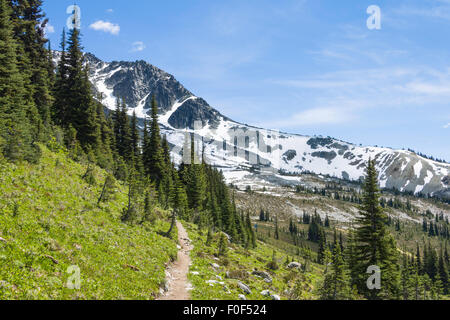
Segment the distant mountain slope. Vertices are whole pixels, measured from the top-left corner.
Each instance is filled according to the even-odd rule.
[[[429,194],[450,198],[450,165],[436,162],[420,157],[413,152],[375,147],[363,147],[331,138],[310,137],[270,131],[241,124],[231,120],[213,108],[204,100],[196,96],[185,88],[171,75],[143,61],[129,62],[104,62],[90,54],[85,54],[91,69],[90,78],[97,92],[102,94],[102,101],[107,108],[114,110],[117,97],[123,97],[132,113],[133,109],[140,118],[146,117],[150,108],[151,96],[155,94],[160,110],[161,116],[160,121],[164,131],[173,147],[172,152],[176,161],[181,161],[185,133],[194,131],[203,140],[208,161],[224,169],[224,173],[229,181],[242,181],[242,179],[261,179],[281,184],[296,184],[300,182],[300,177],[286,177],[278,172],[293,173],[309,172],[351,180],[358,180],[364,176],[365,164],[370,157],[376,160],[382,188],[395,188],[402,191]]]

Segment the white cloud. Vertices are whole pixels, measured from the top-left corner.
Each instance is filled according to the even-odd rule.
[[[55,32],[54,26],[50,25],[52,24],[47,23],[44,29],[44,33],[47,35]]]
[[[294,115],[292,119],[286,120],[292,125],[313,125],[336,124],[350,122],[354,120],[354,116],[350,114],[346,111],[340,108],[328,107],[320,108],[309,109],[301,112]]]
[[[137,41],[133,43],[132,46],[131,52],[138,52],[142,51],[146,48],[145,44],[141,41]]]
[[[319,76],[305,77],[296,79],[276,80],[268,81],[275,85],[289,88],[302,99],[303,103],[297,106],[305,109],[285,117],[272,120],[275,122],[266,124],[273,127],[287,127],[317,125],[330,125],[348,123],[356,119],[360,119],[371,110],[390,110],[394,107],[398,109],[421,108],[443,108],[450,99],[450,68],[439,70],[427,67],[416,67],[408,68],[380,68],[351,70],[325,73]],[[444,128],[450,128],[449,122]],[[306,103],[308,107],[304,108]]]
[[[445,129],[450,128],[450,123],[449,123],[445,125],[442,127]]]
[[[450,20],[450,1],[446,0],[437,0],[437,3],[431,4],[433,5],[428,4],[425,6],[415,6],[405,5],[394,10],[394,13],[405,16],[417,16],[421,17],[437,19]]]
[[[278,119],[267,122],[259,123],[257,124],[266,127],[274,128],[293,127],[307,127],[321,125],[334,125],[354,122],[358,119],[358,115],[356,113],[358,107],[344,107],[333,105],[320,107],[315,107],[290,115],[283,119]],[[350,100],[348,104],[354,104]]]
[[[111,9],[107,9],[106,12],[109,13],[113,13],[114,11],[114,10],[110,8]]]
[[[106,21],[100,20],[97,21],[90,25],[90,28],[97,31],[101,31],[112,34],[113,35],[118,35],[120,31],[120,27],[118,24],[114,24]]]

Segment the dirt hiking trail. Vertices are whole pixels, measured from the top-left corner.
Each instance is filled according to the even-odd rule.
[[[177,260],[170,266],[168,268],[166,272],[168,284],[168,291],[157,300],[190,300],[190,292],[189,294],[190,285],[187,277],[188,277],[189,268],[191,263],[190,254],[192,247],[191,242],[185,229],[181,223],[177,221],[178,237],[178,241],[181,247],[178,252]]]

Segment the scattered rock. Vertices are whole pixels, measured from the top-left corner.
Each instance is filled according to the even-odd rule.
[[[301,264],[297,262],[292,262],[288,264],[287,268],[292,269],[297,268],[297,269],[301,268]]]
[[[195,271],[191,272],[192,275],[199,275],[199,272]]]
[[[248,278],[248,274],[246,271],[242,270],[232,270],[226,272],[226,278],[232,279],[243,280],[247,280]]]
[[[76,244],[75,243],[74,248],[79,251],[82,250],[82,246],[78,244]]]
[[[5,242],[7,242],[6,239],[5,239],[1,237],[0,236],[0,241],[3,242],[7,243]]]
[[[263,278],[267,283],[272,283],[272,278],[267,272],[263,271],[259,271],[255,270],[252,274],[259,277]]]
[[[283,154],[283,158],[288,161],[290,161],[294,159],[297,155],[297,154],[296,150],[289,150]]]
[[[177,245],[177,249],[180,250],[183,248],[179,245]]]
[[[211,266],[214,270],[215,271],[217,271],[215,272],[219,271],[220,267],[217,263],[212,263],[210,264]]]
[[[245,296],[241,294],[239,296],[239,300],[247,300]]]
[[[223,280],[221,276],[217,275],[216,274],[216,278],[219,280]]]
[[[251,292],[250,288],[246,285],[239,281],[238,284],[239,288],[247,294],[251,294]]]
[[[281,300],[280,296],[275,294],[274,294],[270,296],[272,297],[271,298],[274,300],[278,300],[276,301]]]
[[[265,290],[261,292],[261,295],[264,296],[270,296],[270,291],[269,290]]]
[[[208,280],[205,282],[211,286],[214,286],[215,284],[219,284],[223,286],[224,285],[226,284],[224,282],[220,282],[216,280]]]

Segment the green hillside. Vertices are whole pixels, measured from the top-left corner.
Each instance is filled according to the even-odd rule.
[[[177,250],[175,242],[159,235],[157,231],[167,231],[169,226],[162,211],[154,224],[145,223],[141,226],[132,226],[121,222],[120,214],[127,202],[126,188],[116,181],[114,194],[109,201],[96,206],[107,173],[95,166],[94,171],[95,182],[91,185],[82,179],[88,166],[69,160],[63,151],[53,152],[42,146],[43,155],[38,165],[8,163],[2,160],[0,164],[0,267],[0,299],[152,299],[159,293],[159,289],[165,280],[165,265],[175,258]],[[81,290],[71,290],[67,288],[67,281],[71,274],[67,273],[68,266],[77,265],[81,272]]]

